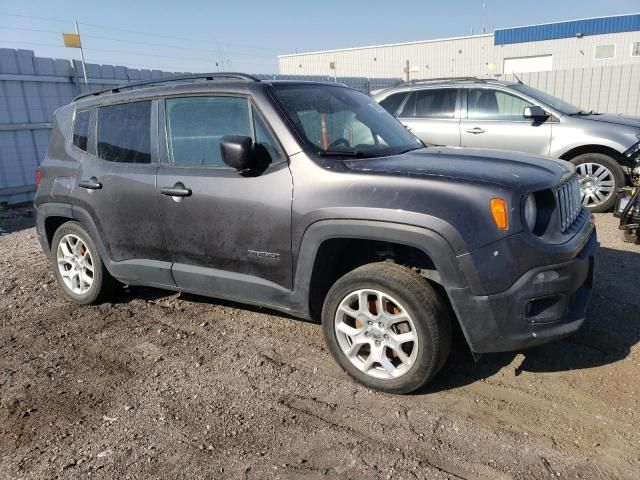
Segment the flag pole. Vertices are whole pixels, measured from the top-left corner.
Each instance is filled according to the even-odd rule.
[[[75,22],[75,28],[79,41],[81,56],[81,61],[83,70],[83,74],[85,82],[85,84],[88,84],[87,72],[86,69],[84,55],[82,44],[82,41],[80,37],[80,34],[77,19]]]

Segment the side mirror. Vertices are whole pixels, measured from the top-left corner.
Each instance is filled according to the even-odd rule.
[[[223,162],[238,171],[242,172],[254,169],[257,165],[255,152],[253,146],[253,141],[251,137],[234,135],[224,135],[220,142],[220,150]]]
[[[537,105],[532,106],[524,108],[523,117],[527,119],[539,120],[543,120],[548,119],[550,115],[546,112],[541,107]]]

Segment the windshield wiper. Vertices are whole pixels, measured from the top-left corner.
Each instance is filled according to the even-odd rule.
[[[571,116],[581,116],[596,115],[600,115],[602,114],[594,111],[595,110],[588,111],[590,112],[585,112],[581,110],[580,111],[568,114]]]
[[[419,146],[417,147],[412,147],[401,151],[396,154],[397,155],[405,154],[406,153],[420,149],[424,148],[428,148],[425,146]]]
[[[372,156],[361,151],[347,150],[323,150],[318,152],[318,155],[325,157],[336,157],[357,158],[371,158]]]

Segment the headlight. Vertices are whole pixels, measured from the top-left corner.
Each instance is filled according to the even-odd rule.
[[[533,194],[527,196],[524,206],[524,212],[523,214],[525,222],[530,231],[533,231],[536,225],[537,219],[537,206],[535,198]]]

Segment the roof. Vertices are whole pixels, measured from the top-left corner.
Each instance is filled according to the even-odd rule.
[[[572,20],[500,29],[496,29],[494,33],[405,42],[315,51],[278,55],[277,58],[296,57],[302,55],[311,55],[324,54],[390,47],[404,46],[440,42],[473,39],[494,36],[494,45],[501,45],[575,37],[579,33],[584,36],[633,31],[640,31],[640,13]]]
[[[416,41],[385,44],[346,48],[317,51],[304,52],[289,54],[278,55],[277,58],[281,58],[294,57],[302,55],[306,55],[321,54],[359,50],[381,48],[399,46],[403,46],[419,44],[440,42],[490,37],[494,34],[479,34],[477,35],[473,35],[453,37],[437,39],[424,40]]]
[[[623,15],[583,19],[502,29],[494,30],[494,45],[501,45],[559,39],[580,36],[585,36],[634,31],[640,31],[640,14]]]

